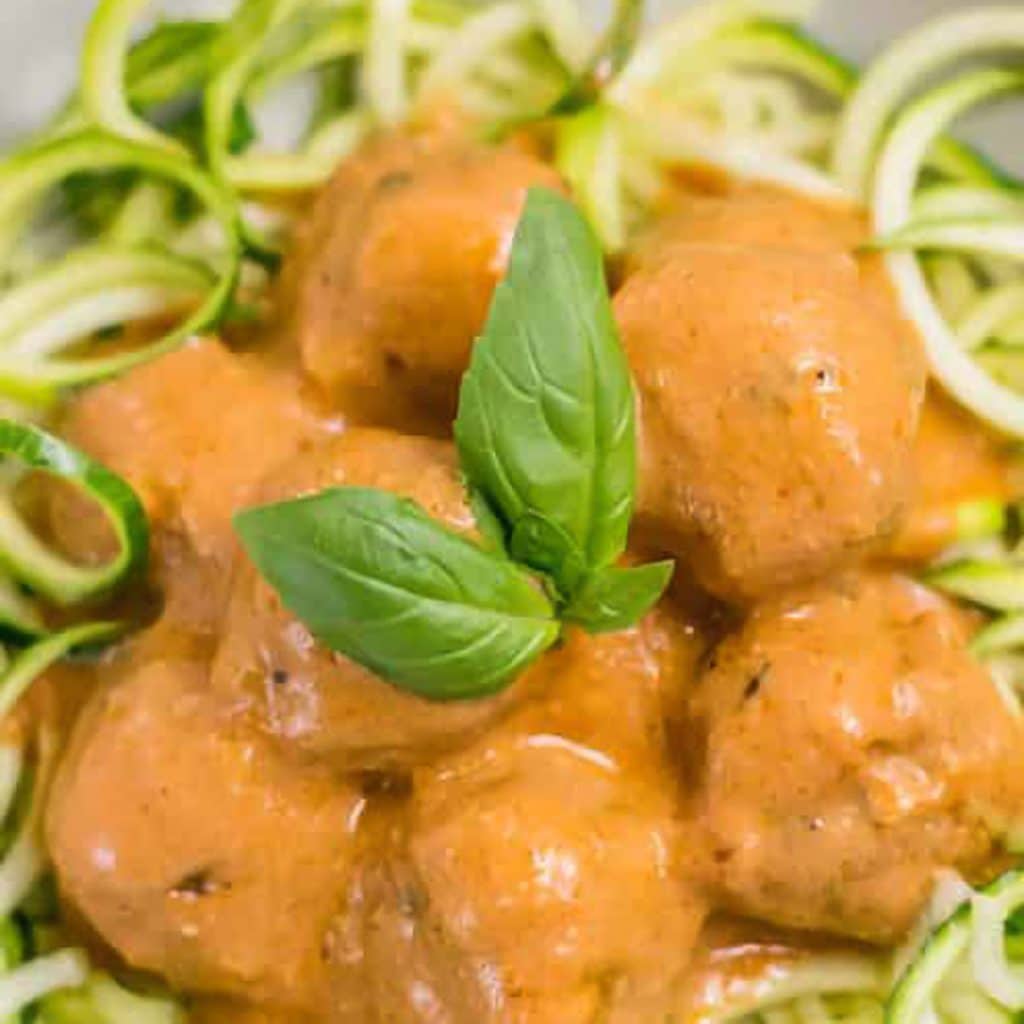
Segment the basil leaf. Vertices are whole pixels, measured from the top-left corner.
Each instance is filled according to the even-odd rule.
[[[549,575],[567,598],[577,590],[587,572],[608,566],[623,552],[634,503],[636,476],[634,396],[630,374],[612,315],[600,245],[582,216],[571,203],[552,191],[531,190],[515,237],[507,274],[497,288],[483,336],[477,342],[462,388],[455,434],[465,473],[505,524],[512,558]]]
[[[573,602],[563,613],[563,618],[580,626],[592,633],[612,632],[628,628],[641,618],[663,595],[674,573],[674,561],[666,561],[628,568],[607,568],[589,577]]]
[[[384,491],[340,487],[309,497],[244,511],[235,517],[235,526],[249,555],[292,613],[302,620],[319,641],[401,687],[430,699],[447,700],[481,697],[496,692],[556,641],[560,632],[548,600],[525,572],[496,554],[491,554],[433,520],[416,504]]]

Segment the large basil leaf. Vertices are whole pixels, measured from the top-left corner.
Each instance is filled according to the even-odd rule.
[[[474,487],[484,494],[506,527],[510,556],[551,577],[565,598],[573,595],[589,572],[609,565],[624,551],[635,495],[635,419],[632,381],[612,315],[600,245],[582,216],[570,202],[550,190],[532,190],[512,246],[508,274],[497,288],[483,336],[477,342],[462,388],[455,434],[464,470]]]
[[[386,492],[359,488],[340,488],[292,501],[247,510],[236,516],[235,526],[251,558],[288,607],[323,644],[350,657],[387,680],[427,698],[446,700],[480,697],[499,690],[557,640],[559,631],[550,603],[526,573],[499,554],[486,551],[431,519],[414,503]]]

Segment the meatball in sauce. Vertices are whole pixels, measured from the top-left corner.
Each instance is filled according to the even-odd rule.
[[[850,576],[759,606],[740,631],[715,648],[693,694],[684,748],[691,763],[694,808],[708,841],[708,879],[730,908],[777,924],[889,943],[906,934],[927,901],[937,868],[955,867],[972,877],[983,876],[998,848],[989,823],[1011,817],[1024,799],[1024,728],[1008,711],[992,680],[968,652],[966,623],[944,600],[907,579],[885,575]]]
[[[658,546],[684,560],[707,589],[729,601],[750,602],[765,594],[838,570],[869,554],[895,531],[911,495],[911,451],[926,379],[923,355],[889,298],[867,283],[849,248],[849,215],[840,209],[832,245],[826,246],[828,219],[818,210],[800,246],[784,228],[792,203],[739,198],[735,233],[721,202],[711,211],[678,220],[678,238],[655,242],[616,297],[616,314],[639,394],[642,429],[640,528],[650,532]]]
[[[557,173],[526,150],[510,145],[497,149],[430,132],[420,136],[395,136],[371,145],[367,151],[344,164],[322,194],[298,242],[296,258],[284,281],[286,312],[303,367],[313,381],[359,422],[398,427],[447,428],[454,410],[458,386],[474,340],[484,324],[493,290],[503,273],[519,216],[530,187],[561,188]]]

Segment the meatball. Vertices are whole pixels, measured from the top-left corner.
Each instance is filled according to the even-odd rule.
[[[440,979],[442,1003],[445,978],[471,1013],[451,1018],[469,1024],[487,1021],[559,1024],[658,1019],[674,1007],[688,958],[704,915],[703,903],[675,875],[675,854],[680,838],[667,797],[566,747],[490,742],[417,778],[406,883],[401,886],[406,924],[423,948],[405,957],[426,962],[426,978]],[[431,1020],[407,1011],[410,987],[405,976],[386,975],[393,980],[381,987],[382,1006],[394,1005],[394,1020]]]
[[[727,600],[746,602],[775,589],[826,574],[860,557],[895,529],[905,505],[910,481],[911,447],[926,378],[922,356],[899,322],[867,297],[855,264],[846,256],[739,247],[692,245],[678,248],[666,262],[631,277],[616,298],[616,314],[638,388],[643,435],[638,525],[655,545],[688,560],[700,584]]]
[[[662,707],[685,683],[675,673],[688,648],[654,620],[635,631],[595,639],[574,634],[544,662],[546,695],[516,713],[468,750],[415,773],[410,822],[395,851],[368,876],[365,958],[377,1021],[447,1021],[453,1024],[581,1024],[662,1020],[675,1010],[688,958],[705,913],[703,901],[680,875],[688,850],[676,815],[675,782],[660,725]]]
[[[324,941],[347,886],[354,858],[362,796],[313,767],[300,771],[281,761],[264,739],[227,718],[205,688],[202,671],[188,665],[154,661],[97,697],[78,725],[60,769],[48,810],[48,841],[62,894],[131,966],[159,973],[181,990],[230,996],[295,1014],[321,1012],[329,1003],[329,965],[324,958]]]
[[[449,420],[455,406],[458,385],[474,340],[484,324],[493,290],[502,273],[529,187],[561,188],[557,174],[534,156],[511,145],[495,148],[434,134],[386,138],[344,164],[322,194],[286,279],[293,332],[305,371],[359,421],[398,427]]]
[[[676,209],[656,222],[637,242],[623,267],[626,275],[652,269],[669,260],[681,248],[693,244],[789,251],[828,257],[842,257],[851,270],[855,268],[864,292],[863,299],[890,320],[892,330],[903,331],[907,345],[917,348],[920,344],[909,321],[904,320],[881,254],[863,249],[871,236],[870,222],[861,206],[813,201],[796,194],[765,187],[739,185],[720,196],[682,196]]]
[[[745,188],[720,197],[682,196],[675,210],[658,220],[640,237],[627,257],[624,268],[626,275],[652,269],[667,261],[682,247],[695,244],[777,249],[828,254],[851,254],[868,239],[867,220],[859,207],[817,203],[793,194],[760,188]]]
[[[1024,737],[1021,720],[1008,710],[987,673],[968,655],[963,619],[938,596],[901,577],[866,574],[758,607],[744,627],[717,648],[693,698],[691,725],[683,744],[692,759],[692,802],[708,844],[705,872],[714,892],[733,910],[776,923],[881,942],[897,941],[911,926],[929,896],[935,870],[952,865],[973,877],[984,872],[998,842],[997,831],[1024,813]]]
[[[199,630],[211,629],[219,615],[229,569],[235,550],[230,517],[271,467],[291,456],[300,446],[325,435],[327,428],[298,398],[294,380],[274,373],[256,357],[233,354],[218,342],[204,339],[137,368],[119,379],[92,388],[71,404],[62,431],[68,439],[126,478],[142,498],[153,530],[155,580],[178,618]],[[98,509],[61,490],[53,503],[54,532],[67,548],[86,559],[105,552],[109,539]]]
[[[322,647],[282,605],[280,599],[249,562],[245,561],[238,567],[212,675],[214,689],[248,706],[262,727],[288,745],[345,769],[401,767],[465,741],[502,715],[531,688],[529,674],[497,697],[457,703],[436,703],[398,689],[347,658]],[[455,452],[450,444],[371,430],[354,430],[311,451],[265,483],[260,492],[260,500],[279,500],[342,484],[382,488],[416,500],[432,515],[455,530],[471,532],[475,524],[460,480]]]

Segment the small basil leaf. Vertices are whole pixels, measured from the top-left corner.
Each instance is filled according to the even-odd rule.
[[[630,627],[641,618],[660,599],[672,578],[675,565],[671,560],[632,568],[607,568],[590,576],[572,604],[564,612],[565,620],[577,624],[592,633],[612,632]]]
[[[246,510],[235,517],[235,526],[250,557],[287,606],[325,646],[346,655],[394,684],[432,700],[473,699],[497,692],[559,638],[550,603],[527,574],[507,560],[482,549],[430,518],[417,504],[386,492],[359,488],[339,488],[298,500]]]
[[[610,564],[622,553],[633,508],[636,476],[634,396],[630,374],[612,315],[600,246],[584,218],[570,202],[550,190],[531,190],[516,234],[507,274],[497,288],[484,333],[475,346],[469,370],[464,377],[455,432],[464,471],[502,519],[511,538],[523,520],[542,521],[548,526],[544,542],[513,553],[533,568],[548,574],[567,597],[579,582],[572,577],[580,564],[593,571]]]

